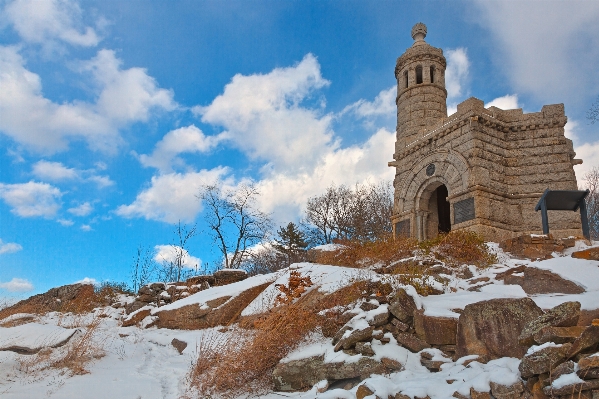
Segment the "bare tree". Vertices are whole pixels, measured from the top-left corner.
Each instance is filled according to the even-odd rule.
[[[599,95],[597,99],[591,106],[591,107],[587,113],[587,119],[589,119],[590,123],[593,124],[598,121],[599,121]]]
[[[391,231],[392,192],[390,184],[381,183],[377,184],[365,183],[367,184],[357,184],[352,190],[346,186],[330,186],[323,195],[310,198],[307,203],[305,220],[303,224],[311,243],[330,243],[335,239],[348,239],[371,240],[383,234]]]
[[[199,196],[206,208],[205,217],[213,238],[222,255],[224,268],[240,268],[243,262],[248,255],[248,248],[264,240],[271,229],[271,221],[269,215],[260,211],[255,203],[259,193],[255,186],[251,184],[244,184],[234,190],[226,190],[216,185],[207,185],[203,187]]]
[[[588,188],[590,192],[586,199],[587,212],[589,223],[591,239],[595,240],[599,240],[599,167],[595,167],[586,173],[583,179],[586,181],[586,188]]]
[[[154,262],[151,249],[139,246],[132,266],[131,274],[132,288],[133,292],[137,293],[140,288],[150,282],[156,271],[156,263]]]

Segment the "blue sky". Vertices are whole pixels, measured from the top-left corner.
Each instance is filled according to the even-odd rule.
[[[0,296],[24,296],[84,279],[127,281],[133,256],[140,245],[161,250],[173,240],[174,222],[197,223],[201,233],[190,242],[190,256],[212,264],[218,256],[203,224],[202,203],[196,198],[201,185],[219,181],[230,187],[252,180],[260,190],[259,208],[272,214],[277,225],[299,220],[306,199],[323,191],[329,185],[393,180],[393,170],[386,165],[392,159],[395,123],[395,61],[412,43],[409,30],[419,20],[428,26],[427,42],[443,49],[448,61],[447,82],[449,113],[464,99],[474,96],[505,109],[522,107],[526,113],[539,111],[544,104],[564,103],[569,120],[566,130],[584,164],[576,168],[579,179],[590,167],[599,165],[598,125],[590,125],[584,115],[599,94],[599,1],[540,2],[248,1],[125,1],[26,0],[0,2]]]

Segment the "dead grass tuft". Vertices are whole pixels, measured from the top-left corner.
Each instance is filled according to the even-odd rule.
[[[18,368],[22,373],[33,375],[39,374],[50,368],[61,369],[66,369],[72,375],[79,375],[88,373],[86,366],[95,359],[101,358],[105,355],[104,348],[104,340],[98,337],[99,329],[102,323],[102,314],[96,314],[86,326],[80,328],[81,332],[76,334],[64,346],[56,348],[45,348],[32,355],[21,355],[17,358]]]
[[[218,395],[224,398],[232,398],[248,392],[257,393],[272,389],[271,373],[274,368],[304,337],[318,325],[319,316],[297,304],[285,304],[274,309],[269,315],[255,322],[255,330],[230,330],[223,336],[209,335],[198,345],[198,357],[189,375],[190,385],[193,391],[187,396],[208,397]]]
[[[434,239],[425,241],[420,244],[420,248],[429,253],[433,253],[438,258],[444,261],[447,266],[459,266],[463,264],[471,264],[480,267],[486,267],[498,261],[496,255],[490,252],[482,236],[474,232],[465,230],[458,230],[439,236]]]
[[[399,237],[395,239],[390,235],[386,235],[376,240],[370,241],[347,240],[338,242],[345,247],[334,251],[324,251],[318,254],[316,263],[359,268],[378,264],[382,266],[386,266],[405,258],[411,256],[414,250],[418,249],[418,242],[410,238]]]

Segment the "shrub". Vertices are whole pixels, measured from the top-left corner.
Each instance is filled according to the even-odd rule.
[[[434,239],[420,243],[420,248],[429,253],[433,253],[436,257],[441,259],[449,266],[458,266],[462,264],[472,264],[481,267],[485,267],[497,262],[497,256],[490,252],[482,236],[474,232],[465,230],[453,231],[447,234],[440,235]]]
[[[391,234],[387,234],[373,241],[347,240],[337,242],[343,246],[342,248],[334,251],[324,251],[318,254],[316,258],[317,263],[351,267],[363,267],[377,264],[384,266],[400,261],[400,260],[413,255],[413,251],[418,248],[418,244],[415,239],[399,237],[394,239]]]

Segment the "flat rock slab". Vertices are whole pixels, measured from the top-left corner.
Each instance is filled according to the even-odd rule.
[[[42,349],[49,347],[53,348],[61,346],[67,343],[79,329],[66,329],[62,327],[51,325],[45,325],[34,323],[7,328],[0,327],[0,351],[12,351],[24,354],[32,354],[36,353]]]
[[[384,364],[371,358],[364,357],[353,363],[325,363],[323,356],[310,357],[310,358],[295,360],[278,364],[273,371],[273,380],[276,391],[294,391],[306,389],[311,387],[318,382],[324,380],[332,381],[356,378],[364,379],[373,374],[380,374],[392,371],[387,368]]]
[[[529,346],[535,344],[535,335],[545,328],[548,327],[567,327],[576,326],[580,316],[581,303],[573,301],[571,302],[565,302],[551,309],[537,318],[530,320],[523,328],[519,336],[519,343],[525,346]]]
[[[423,310],[416,310],[414,313],[414,326],[416,334],[420,339],[425,341],[429,344],[440,345],[452,345],[456,344],[456,338],[458,319],[449,317],[438,317],[425,315]]]
[[[507,285],[520,285],[525,292],[530,295],[535,294],[559,293],[570,294],[579,294],[585,292],[584,288],[575,283],[560,276],[550,271],[539,269],[532,267],[524,267],[520,273],[509,274],[504,277],[504,283]]]
[[[526,355],[522,360],[519,366],[519,370],[523,378],[528,378],[540,374],[547,373],[565,360],[571,347],[570,343],[558,346],[549,346]]]

